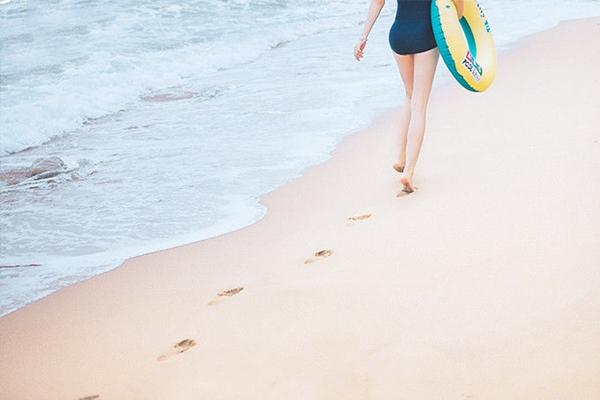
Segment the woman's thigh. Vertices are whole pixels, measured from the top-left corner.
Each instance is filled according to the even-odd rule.
[[[413,91],[412,102],[412,106],[425,108],[428,102],[437,65],[439,58],[439,52],[437,48],[435,48],[428,51],[414,55]]]
[[[406,96],[409,100],[412,96],[413,91],[414,71],[414,55],[400,55],[396,53],[393,53],[396,62],[404,85]]]

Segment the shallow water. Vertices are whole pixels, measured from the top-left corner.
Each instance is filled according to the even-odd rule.
[[[29,165],[37,157],[58,156],[66,162],[68,172],[43,180],[29,180],[17,185],[0,186],[0,266],[29,265],[0,269],[0,316],[55,290],[112,268],[128,256],[205,238],[246,226],[260,218],[264,212],[258,197],[301,174],[306,167],[323,161],[344,136],[369,123],[373,115],[401,102],[402,87],[386,39],[396,6],[389,0],[369,41],[366,58],[358,64],[352,59],[352,46],[359,35],[369,2],[279,0],[245,1],[193,0],[180,5],[167,1],[84,1],[80,0],[14,1],[0,5],[0,170]],[[553,26],[562,19],[600,15],[599,0],[527,1],[483,0],[500,49],[505,50],[522,36]],[[445,69],[439,67],[438,85],[450,79]]]

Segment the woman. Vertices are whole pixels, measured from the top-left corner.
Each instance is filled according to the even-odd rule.
[[[431,0],[398,0],[398,6],[395,20],[389,32],[389,43],[393,53],[404,84],[406,99],[402,108],[400,128],[400,154],[398,162],[393,165],[394,169],[402,174],[400,181],[403,186],[402,192],[410,193],[415,190],[413,183],[413,175],[425,132],[427,106],[439,55],[433,33],[430,14]],[[355,58],[359,61],[363,57],[368,36],[384,5],[385,0],[372,0],[362,36],[356,45],[354,51]],[[458,18],[462,17],[463,0],[452,0],[455,4],[458,11]]]

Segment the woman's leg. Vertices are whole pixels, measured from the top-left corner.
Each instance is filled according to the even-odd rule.
[[[400,127],[399,126],[400,136],[399,157],[398,162],[393,165],[394,169],[399,172],[403,172],[405,166],[406,158],[407,137],[411,115],[411,100],[413,88],[414,60],[414,55],[400,55],[393,52],[405,89],[405,99],[401,110]]]
[[[415,190],[412,181],[414,171],[419,155],[424,136],[426,124],[426,113],[433,80],[439,57],[439,52],[437,48],[414,55],[414,74],[413,89],[410,108],[411,112],[410,124],[408,129],[407,148],[407,162],[401,178],[401,182],[404,186],[403,191],[409,193]]]

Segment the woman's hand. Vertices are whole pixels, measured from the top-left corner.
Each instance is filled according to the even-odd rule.
[[[453,0],[454,3],[457,11],[458,18],[460,19],[463,17],[464,7],[464,0]]]
[[[355,46],[354,51],[354,56],[357,61],[361,61],[359,60],[364,57],[364,51],[366,44],[367,40],[365,37],[361,37],[358,42]]]

